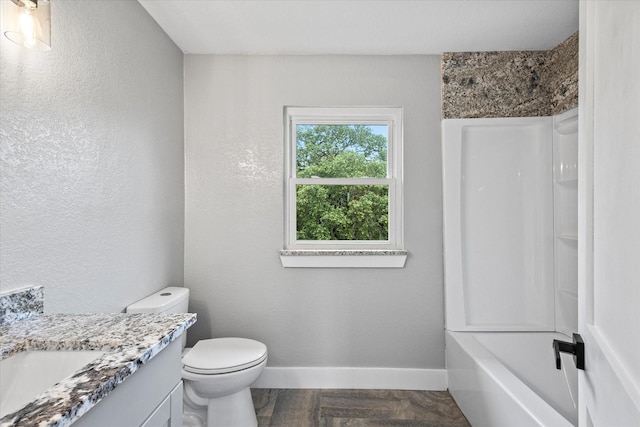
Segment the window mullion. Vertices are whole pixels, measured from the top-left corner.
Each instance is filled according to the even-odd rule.
[[[383,185],[391,186],[395,180],[388,178],[291,178],[291,182],[293,186],[298,185],[347,185],[360,186]]]

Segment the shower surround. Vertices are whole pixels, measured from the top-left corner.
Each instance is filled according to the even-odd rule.
[[[578,39],[576,33],[551,51],[447,53],[442,55],[443,177],[447,362],[449,391],[472,425],[541,427],[577,425],[577,374],[571,360],[564,360],[562,371],[555,369],[551,343],[553,339],[567,339],[577,328],[577,161]]]

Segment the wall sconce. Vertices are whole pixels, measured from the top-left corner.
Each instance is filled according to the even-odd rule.
[[[4,33],[7,38],[17,44],[27,48],[42,51],[50,50],[51,41],[50,24],[50,4],[49,0],[9,0],[4,0],[4,8],[3,13],[4,21]]]

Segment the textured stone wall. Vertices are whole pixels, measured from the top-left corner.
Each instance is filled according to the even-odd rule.
[[[442,106],[443,118],[514,117],[541,116],[553,115],[577,106],[578,96],[578,35],[576,33],[550,51],[467,52],[457,53],[443,53],[441,62],[442,82]]]
[[[574,33],[573,35],[553,49],[548,54],[548,66],[546,70],[548,94],[551,107],[551,114],[555,115],[578,106],[578,53],[579,49],[578,44],[578,33]]]

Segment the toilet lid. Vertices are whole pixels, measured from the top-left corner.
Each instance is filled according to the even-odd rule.
[[[267,358],[267,347],[262,342],[244,338],[217,338],[198,341],[195,345],[182,359],[183,369],[189,372],[200,374],[218,374],[238,371],[249,368],[258,364]]]

